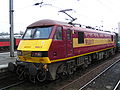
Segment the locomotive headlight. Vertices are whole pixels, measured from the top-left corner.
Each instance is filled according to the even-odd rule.
[[[17,54],[18,56],[22,56],[22,51],[18,50],[17,49]]]
[[[47,57],[48,56],[48,52],[44,51],[32,51],[31,56],[34,57]]]
[[[35,52],[32,52],[31,56],[34,57],[41,57],[42,55],[42,53],[40,52],[33,51]]]

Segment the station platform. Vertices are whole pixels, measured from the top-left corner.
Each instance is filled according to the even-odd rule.
[[[10,52],[3,52],[5,53],[0,53],[0,68],[2,68],[7,67],[9,62],[15,62],[15,61],[17,57],[17,52],[14,52],[14,57],[10,57]]]
[[[95,79],[90,83],[87,85],[82,89],[80,90],[120,90],[120,61],[118,62],[110,68],[105,72]]]

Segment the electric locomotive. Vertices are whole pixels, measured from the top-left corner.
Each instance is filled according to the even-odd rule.
[[[65,75],[69,75],[74,73],[79,66],[81,66],[85,68],[93,61],[91,60],[100,60],[104,58],[108,58],[110,55],[114,55],[115,54],[116,46],[116,35],[113,33],[106,32],[97,30],[93,30],[93,28],[88,27],[84,28],[80,26],[82,25],[77,26],[63,22],[52,20],[44,19],[46,20],[41,20],[34,23],[28,26],[20,42],[18,47],[17,52],[18,57],[15,63],[16,64],[10,63],[9,63],[8,67],[10,71],[16,71],[20,79],[24,79],[27,75],[31,81],[35,82],[35,81],[37,77],[38,81],[42,82],[47,79],[51,80],[55,80],[56,78],[61,77]]]

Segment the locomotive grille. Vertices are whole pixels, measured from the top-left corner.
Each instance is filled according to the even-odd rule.
[[[22,55],[23,53],[23,56],[27,57],[31,57],[31,51],[23,51]]]

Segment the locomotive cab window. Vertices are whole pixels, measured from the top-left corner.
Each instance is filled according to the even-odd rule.
[[[114,40],[114,36],[112,34],[111,36],[111,41],[113,41]]]
[[[23,39],[31,39],[32,38],[35,31],[35,29],[27,29],[23,37]]]
[[[51,33],[52,29],[53,26],[46,26],[44,27],[40,27],[27,29],[23,37],[23,39],[48,39]]]
[[[78,44],[84,43],[84,32],[78,32]]]
[[[57,27],[54,38],[54,40],[62,40],[62,27]]]
[[[67,30],[67,39],[70,40],[71,40],[71,30]]]

